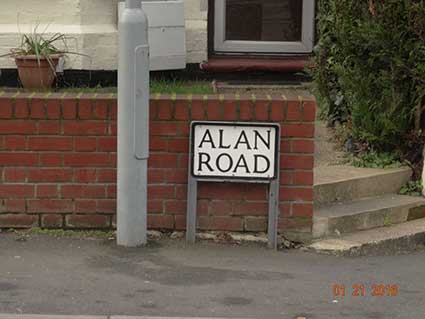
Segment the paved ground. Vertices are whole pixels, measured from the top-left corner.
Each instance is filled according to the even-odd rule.
[[[101,240],[63,239],[33,234],[27,241],[20,241],[16,235],[0,233],[0,313],[52,314],[117,315],[248,318],[295,318],[299,316],[314,319],[320,318],[423,319],[425,312],[425,252],[418,252],[406,255],[362,258],[343,258],[310,254],[302,251],[276,252],[257,246],[229,246],[207,243],[186,248],[183,242],[162,241],[142,249],[118,249],[112,241]],[[371,297],[372,284],[395,284],[400,288],[396,297]],[[365,284],[365,297],[352,297],[353,284]],[[333,297],[333,284],[345,285],[346,297]]]

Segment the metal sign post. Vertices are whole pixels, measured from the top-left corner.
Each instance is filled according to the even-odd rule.
[[[422,176],[422,183],[423,187],[422,192],[423,196],[425,196],[425,145],[423,151],[423,156],[424,162]]]
[[[149,63],[148,26],[147,18],[141,7],[141,0],[126,0],[125,7],[120,18],[119,27],[119,61],[118,84],[118,159],[117,204],[117,244],[128,247],[134,247],[146,244],[147,240],[147,162],[149,155]]]
[[[280,145],[280,128],[278,124],[262,123],[205,122],[191,122],[191,143],[189,161],[188,188],[188,201],[186,239],[187,243],[194,243],[196,238],[197,185],[199,181],[208,182],[264,183],[269,184],[268,230],[268,247],[277,249],[277,236],[279,192],[280,181],[279,176],[280,167],[279,163]]]

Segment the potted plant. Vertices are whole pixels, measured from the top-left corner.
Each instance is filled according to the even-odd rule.
[[[67,38],[64,34],[58,33],[48,36],[43,33],[37,32],[37,26],[32,33],[22,35],[21,43],[19,47],[11,49],[9,53],[5,55],[13,57],[17,66],[20,80],[24,88],[31,90],[47,89],[51,87],[56,77],[56,68],[61,58],[66,54],[71,53],[76,54],[59,48],[55,46],[61,42],[66,49],[66,42]]]

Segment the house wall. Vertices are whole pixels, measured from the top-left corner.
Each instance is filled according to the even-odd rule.
[[[8,53],[10,49],[17,46],[20,41],[20,34],[31,31],[35,25],[40,24],[39,30],[43,30],[47,24],[50,24],[48,32],[61,32],[72,38],[68,42],[69,50],[84,54],[93,58],[71,55],[67,62],[67,68],[99,70],[117,70],[117,45],[118,37],[117,22],[118,0],[22,0],[18,1],[0,1],[0,55]],[[207,59],[207,0],[184,0],[185,8],[186,30],[187,63],[199,63]],[[15,68],[14,60],[4,56],[0,61],[0,68]]]
[[[208,36],[207,26],[208,14],[208,0],[185,0],[186,35],[187,57],[187,63],[200,63],[207,60]]]
[[[117,105],[116,96],[106,95],[46,94],[0,93],[0,228],[44,227],[49,228],[114,228],[116,219],[116,195]],[[304,241],[311,240],[313,204],[314,125],[316,103],[311,96],[258,96],[254,99],[250,96],[227,96],[176,96],[157,96],[150,100],[150,151],[148,179],[148,228],[167,229],[185,229],[189,147],[189,129],[192,120],[263,122],[279,123],[281,128],[279,228],[289,239]],[[198,228],[205,230],[248,231],[265,231],[267,227],[267,186],[263,184],[201,183],[198,192]]]

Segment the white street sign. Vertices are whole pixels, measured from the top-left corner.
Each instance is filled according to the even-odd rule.
[[[276,178],[276,160],[278,160],[279,126],[274,124],[215,122],[193,122],[192,127],[192,175],[197,178],[249,179],[270,180]]]

